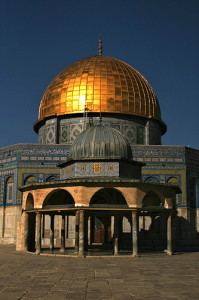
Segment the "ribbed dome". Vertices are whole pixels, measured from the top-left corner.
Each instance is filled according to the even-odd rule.
[[[69,159],[77,160],[82,159],[132,159],[132,151],[130,145],[122,133],[113,128],[105,126],[100,124],[98,125],[94,125],[86,130],[79,134],[71,146],[69,153]]]
[[[153,118],[159,121],[161,126],[165,131],[165,125],[162,121],[159,104],[158,100],[151,86],[145,78],[135,69],[126,63],[118,59],[105,56],[99,55],[80,60],[67,67],[55,77],[46,90],[41,101],[39,110],[38,123],[46,118],[57,115],[58,116],[83,112],[86,106],[90,112],[97,112],[118,113],[127,114],[149,118]]]

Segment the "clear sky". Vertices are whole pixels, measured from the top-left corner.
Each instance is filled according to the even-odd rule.
[[[82,58],[97,55],[97,44],[99,35],[102,35],[104,49],[103,54],[121,59],[134,67],[146,77],[154,89],[159,99],[163,119],[168,126],[168,130],[162,140],[162,144],[175,145],[188,145],[194,148],[199,148],[199,42],[199,0],[87,0],[0,0],[0,94],[1,98],[0,117],[0,147],[18,143],[37,143],[37,137],[32,128],[33,124],[37,119],[39,103],[46,88],[52,79],[63,69],[72,63]]]

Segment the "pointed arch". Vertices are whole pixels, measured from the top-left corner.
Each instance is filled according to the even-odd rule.
[[[26,199],[25,208],[26,209],[33,209],[34,207],[34,199],[32,193],[29,193]]]

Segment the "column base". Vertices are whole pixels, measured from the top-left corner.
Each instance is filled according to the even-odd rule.
[[[36,255],[40,255],[41,251],[37,250],[35,252]]]
[[[132,254],[132,257],[140,257],[140,255],[138,254]]]
[[[167,249],[166,248],[163,252],[167,254],[168,255],[173,255],[175,253],[172,251]]]
[[[65,249],[60,249],[60,253],[65,253]]]

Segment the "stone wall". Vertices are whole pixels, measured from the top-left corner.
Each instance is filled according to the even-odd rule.
[[[2,244],[6,244],[15,243],[16,241],[16,236],[17,222],[19,222],[21,218],[21,206],[14,206],[10,207],[0,207],[0,243]]]

